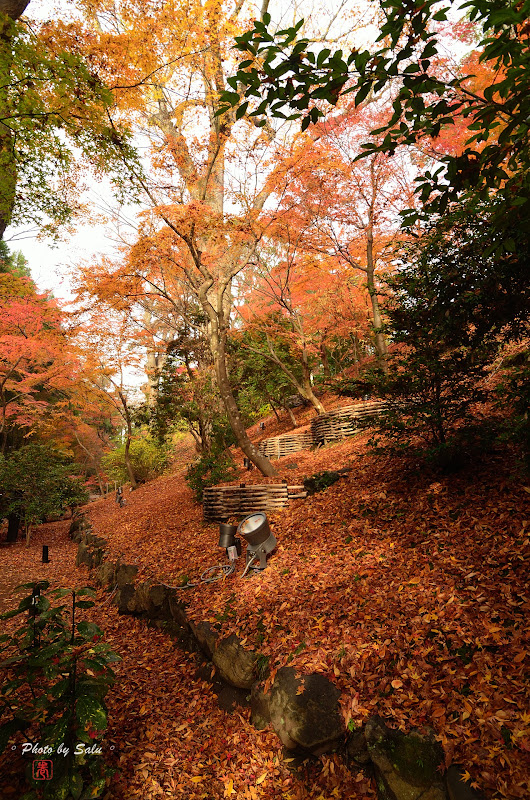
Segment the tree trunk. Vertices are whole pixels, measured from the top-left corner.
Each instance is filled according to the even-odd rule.
[[[131,436],[128,431],[125,447],[124,458],[126,467],[130,482],[133,489],[137,488],[137,483],[132,465],[130,458],[129,449],[130,451]]]
[[[29,4],[30,0],[0,0],[0,14],[6,14],[13,20],[18,19],[23,13],[26,8]]]
[[[287,412],[290,418],[293,428],[294,430],[297,426],[297,423],[296,418],[293,411],[288,405],[284,406],[285,411]]]
[[[326,378],[331,378],[331,372],[329,362],[327,349],[324,343],[322,341],[320,348],[321,359],[323,368],[324,376]]]
[[[367,230],[367,286],[370,297],[372,308],[374,335],[374,342],[379,364],[385,373],[389,370],[386,362],[387,348],[386,340],[382,330],[382,321],[377,294],[377,290],[375,286],[375,265],[373,255],[373,228],[371,215]]]
[[[127,471],[131,485],[133,489],[137,488],[137,483],[131,461],[130,456],[130,445],[132,437],[131,431],[128,426],[127,436],[124,453],[124,458]]]
[[[14,135],[9,125],[4,122],[0,126],[0,239],[4,237],[4,232],[10,223],[16,195],[17,167],[14,152]],[[4,2],[0,0],[0,58],[5,73],[3,77],[8,84],[12,61],[12,41],[14,30],[14,24],[12,20],[19,17],[27,3]],[[9,117],[8,89],[5,85],[0,91],[0,105],[5,111],[5,115]],[[17,7],[20,7],[20,13],[17,13]],[[2,16],[2,12],[8,16]]]
[[[310,379],[310,370],[304,362],[302,365],[303,369],[303,384],[301,393],[303,397],[311,403],[318,415],[325,413],[325,409],[323,405],[314,393],[312,387]]]
[[[211,438],[209,434],[209,426],[208,421],[205,421],[202,416],[202,412],[200,410],[198,424],[199,428],[199,434],[201,445],[200,444],[202,455],[210,452],[212,445]]]
[[[302,396],[312,404],[318,415],[325,413],[325,408],[316,396],[313,391],[311,380],[311,370],[308,357],[307,342],[300,314],[291,313],[291,323],[293,327],[293,332],[297,334],[301,343],[302,351],[302,363],[303,389]]]
[[[15,513],[8,514],[8,521],[7,542],[16,542],[18,538],[19,529],[20,525],[20,519],[19,515]]]
[[[280,417],[277,410],[275,406],[271,400],[270,397],[267,397],[267,401],[271,408],[275,416],[277,421],[280,422]]]
[[[278,474],[268,459],[260,454],[248,436],[233,394],[228,376],[226,360],[225,343],[226,334],[220,329],[219,320],[210,311],[209,316],[212,323],[211,348],[217,379],[219,391],[232,429],[239,446],[246,456],[251,460],[264,476],[271,477]]]
[[[127,473],[133,489],[137,489],[137,483],[130,458],[130,446],[132,439],[132,424],[130,414],[125,397],[120,389],[118,393],[123,406],[125,419],[127,428],[127,434],[124,453],[124,457]]]
[[[301,396],[311,404],[319,415],[325,412],[325,408],[313,392],[310,380],[310,370],[307,361],[307,357],[304,353],[302,358],[303,378],[302,385],[293,374],[283,363],[278,357],[275,351],[269,336],[266,334],[267,343],[270,355],[264,354],[276,363]]]

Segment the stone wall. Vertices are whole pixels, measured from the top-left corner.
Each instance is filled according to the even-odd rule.
[[[202,653],[215,667],[219,678],[231,687],[248,691],[252,722],[259,730],[270,724],[286,750],[302,759],[313,758],[328,752],[339,752],[353,772],[367,772],[375,777],[379,800],[483,800],[483,796],[472,789],[462,779],[463,768],[455,764],[445,771],[443,751],[432,731],[412,731],[407,734],[390,728],[379,717],[371,717],[361,729],[345,730],[340,710],[340,692],[325,676],[317,673],[297,677],[294,668],[282,667],[277,672],[268,692],[258,678],[259,655],[243,647],[235,634],[223,639],[216,627],[206,622],[193,623],[187,616],[186,605],[177,588],[149,580],[135,584],[138,566],[105,560],[107,539],[94,535],[87,517],[76,516],[70,528],[70,537],[79,544],[76,565],[85,564],[92,571],[96,582],[109,592],[120,613],[140,617],[165,630],[185,647]]]

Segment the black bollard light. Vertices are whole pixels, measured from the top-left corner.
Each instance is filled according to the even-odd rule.
[[[37,605],[40,598],[41,592],[40,584],[34,587],[32,592],[32,596],[31,605],[29,611],[29,615],[33,617],[37,616]]]
[[[43,545],[42,550],[42,563],[49,563],[49,547],[45,545]]]

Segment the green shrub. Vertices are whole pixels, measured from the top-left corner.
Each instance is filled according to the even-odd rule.
[[[42,758],[52,761],[53,776],[47,781],[35,780],[32,774],[32,764],[29,760],[25,779],[31,788],[21,800],[81,800],[100,797],[106,789],[113,771],[106,766],[100,738],[108,725],[104,697],[115,679],[110,664],[120,660],[101,639],[102,631],[93,623],[76,620],[76,611],[93,606],[93,601],[84,598],[94,596],[94,591],[87,587],[79,590],[57,589],[45,596],[50,583],[43,581],[24,584],[23,588],[32,589],[15,610],[1,615],[1,620],[23,614],[23,625],[12,634],[0,636],[1,650],[6,677],[0,691],[0,754],[10,743],[13,750],[25,743],[36,742],[44,751]],[[52,606],[49,597],[59,600],[71,597],[69,604]]]
[[[308,478],[304,479],[304,487],[308,494],[310,495],[324,490],[339,480],[344,474],[334,471],[324,471],[315,474]]]
[[[212,452],[203,455],[193,464],[188,468],[186,476],[186,481],[194,493],[195,498],[198,502],[202,502],[203,496],[203,492],[206,487],[213,486],[221,482],[233,480],[238,474],[231,457],[227,451],[219,453]]]
[[[135,477],[138,482],[142,482],[153,479],[164,472],[168,464],[168,455],[167,448],[149,437],[144,437],[131,441],[129,453]],[[114,480],[121,484],[127,482],[129,478],[125,463],[125,445],[123,444],[103,457],[103,467],[110,480]]]
[[[530,472],[530,417],[529,413],[530,403],[530,348],[526,342],[514,348],[515,351],[503,359],[504,375],[502,380],[497,389],[498,403],[501,410],[504,414],[507,408],[513,412],[505,418],[503,439],[516,444],[521,449],[527,471]]]
[[[88,493],[79,480],[70,473],[79,468],[49,445],[30,443],[11,453],[7,457],[0,455],[0,518],[14,515],[25,525],[28,542],[30,526],[48,517],[63,513],[68,507],[72,508],[88,501]]]

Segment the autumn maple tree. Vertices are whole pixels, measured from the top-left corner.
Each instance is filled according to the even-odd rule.
[[[318,415],[326,410],[313,389],[314,378],[328,362],[328,354],[339,341],[357,335],[364,336],[363,313],[360,304],[360,294],[344,274],[335,258],[306,250],[301,244],[296,226],[291,227],[285,216],[273,228],[277,238],[268,248],[263,247],[250,285],[242,295],[238,308],[244,328],[250,335],[241,339],[241,346],[278,368],[291,385],[292,390],[313,406]]]
[[[82,379],[88,386],[88,395],[95,394],[100,403],[107,406],[113,426],[119,426],[123,432],[125,468],[133,490],[138,485],[130,455],[130,450],[133,437],[133,413],[136,391],[133,385],[132,376],[142,362],[143,358],[141,343],[129,332],[127,316],[118,314],[115,310],[100,304],[97,309],[79,311],[75,341],[82,365]]]
[[[18,447],[26,434],[43,423],[53,409],[53,403],[69,385],[75,366],[75,359],[66,342],[66,334],[62,324],[62,312],[54,301],[44,294],[38,294],[32,280],[7,273],[0,273],[0,435],[1,451],[5,453]]]
[[[3,492],[0,512],[9,522],[8,541],[16,540],[20,522],[25,521],[27,527],[52,509],[56,511],[66,504],[69,485],[73,486],[68,474],[78,474],[79,469],[72,464],[72,439],[79,430],[72,400],[79,382],[79,364],[70,335],[68,317],[55,300],[44,293],[39,293],[20,254],[10,253],[5,245],[2,249],[3,259],[0,263],[0,456],[2,460],[2,480]],[[80,489],[77,495],[85,497]]]
[[[252,263],[263,231],[263,211],[273,189],[272,169],[278,136],[273,126],[255,127],[253,120],[230,110],[219,116],[219,97],[225,89],[232,37],[246,25],[242,3],[226,7],[218,1],[204,5],[198,2],[179,9],[169,4],[158,6],[138,0],[120,9],[108,2],[89,0],[82,5],[85,14],[84,49],[94,63],[99,63],[99,73],[114,89],[119,118],[146,125],[152,144],[149,179],[130,171],[132,182],[141,186],[151,210],[144,213],[137,240],[122,269],[114,270],[115,286],[121,298],[129,292],[131,274],[136,279],[134,298],[141,293],[162,298],[170,307],[174,301],[174,284],[184,282],[203,310],[219,392],[239,446],[265,475],[274,475],[274,469],[249,440],[230,383],[227,365],[227,337],[230,330],[235,278]],[[69,32],[57,27],[56,40],[67,42]]]
[[[381,306],[382,273],[391,271],[392,250],[400,239],[398,213],[413,200],[412,163],[402,153],[392,159],[378,153],[361,161],[356,160],[363,143],[369,140],[374,121],[383,118],[385,110],[369,107],[358,110],[346,105],[335,116],[309,133],[299,136],[284,163],[282,172],[278,169],[276,193],[280,200],[266,234],[275,243],[269,253],[262,247],[257,265],[257,277],[251,277],[245,316],[269,314],[272,334],[272,312],[279,312],[283,327],[287,326],[298,343],[298,350],[305,372],[302,386],[293,382],[300,394],[312,402],[318,411],[322,410],[311,396],[308,353],[311,349],[325,364],[327,347],[333,335],[347,340],[352,335],[371,344],[381,368],[386,369],[386,344]],[[269,335],[269,358],[275,359],[272,341]]]

